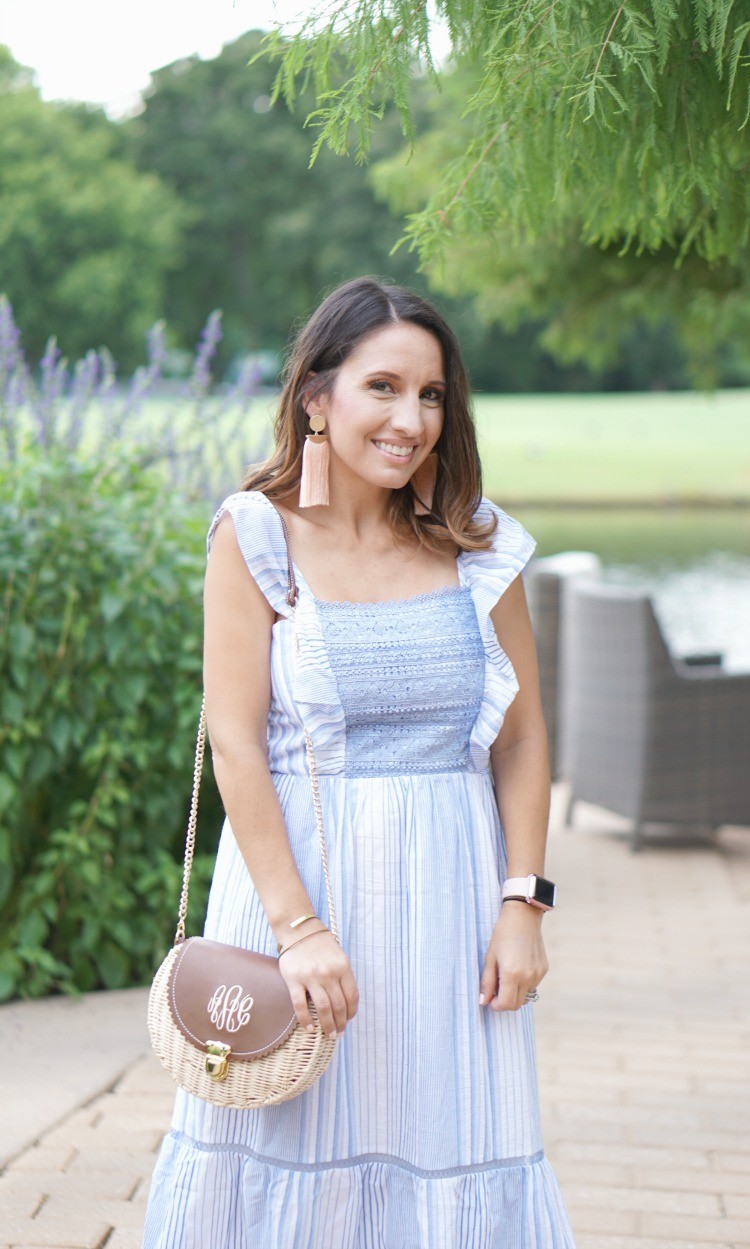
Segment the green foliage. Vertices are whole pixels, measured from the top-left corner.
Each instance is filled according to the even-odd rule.
[[[449,22],[456,56],[464,60],[474,79],[461,113],[471,124],[471,141],[442,171],[439,188],[425,210],[411,220],[408,233],[430,255],[452,231],[499,221],[533,232],[546,227],[553,204],[557,213],[563,200],[582,222],[584,242],[653,249],[665,243],[685,254],[693,248],[708,260],[735,259],[748,241],[750,192],[745,174],[746,140],[743,131],[750,115],[750,9],[731,0],[649,0],[617,6],[597,0],[577,5],[528,0],[521,4],[468,4],[463,0],[443,0],[435,8]],[[277,30],[267,38],[266,52],[282,59],[274,89],[293,99],[292,76],[311,71],[322,104],[311,120],[321,127],[320,139],[339,152],[349,151],[353,131],[360,149],[367,146],[373,116],[392,97],[407,135],[413,133],[409,85],[418,57],[434,75],[425,5],[406,0],[345,0],[328,8],[324,18],[312,13],[291,41]],[[327,68],[337,55],[351,72],[343,86],[333,90]]]
[[[281,62],[273,90],[291,100],[300,74],[316,82],[320,107],[307,120],[320,128],[315,152],[323,141],[336,153],[367,150],[374,115],[393,99],[409,142],[408,152],[376,169],[377,185],[394,210],[408,213],[402,241],[416,251],[433,285],[455,297],[476,294],[484,314],[510,328],[521,319],[554,320],[543,341],[562,360],[584,360],[596,369],[614,361],[623,326],[674,319],[691,362],[704,379],[721,364],[716,352],[746,332],[750,306],[750,183],[746,173],[750,111],[750,5],[723,0],[641,0],[637,3],[567,5],[541,0],[494,4],[439,0],[436,9],[449,26],[455,59],[437,73],[431,60],[424,5],[405,0],[341,2],[304,22],[292,39],[278,29],[265,40],[265,53]],[[413,126],[410,88],[425,68],[442,90],[429,127]],[[326,65],[337,58],[348,77],[337,91],[326,82]]]
[[[155,176],[140,172],[118,154],[118,129],[99,112],[44,103],[28,77],[4,50],[0,70],[0,288],[12,301],[32,359],[41,357],[51,324],[60,328],[60,347],[73,356],[105,343],[125,368],[138,359],[144,334],[161,313],[165,274],[179,259],[178,243],[184,214],[174,196]]]
[[[640,378],[643,389],[661,378],[663,384],[711,386],[746,381],[749,358],[745,347],[750,333],[750,252],[735,263],[712,264],[694,252],[678,263],[675,252],[665,245],[655,253],[621,253],[616,246],[590,248],[581,240],[575,222],[533,238],[501,229],[457,238],[443,257],[424,266],[435,287],[456,300],[470,295],[479,320],[515,332],[530,321],[539,327],[539,345],[565,366],[582,361],[599,375],[625,362],[629,379]],[[428,180],[433,176],[428,149],[439,136],[428,134],[425,148],[409,166],[413,179],[406,188],[403,162],[383,162],[372,171],[382,193],[394,208],[407,202],[420,184],[420,171]],[[644,358],[644,345],[656,343],[661,360]],[[625,353],[635,344],[639,345],[628,360]]]
[[[585,368],[557,366],[548,353],[536,347],[527,331],[505,333],[478,315],[465,293],[437,295],[417,268],[417,257],[403,248],[392,254],[400,229],[373,178],[374,172],[340,160],[324,148],[312,168],[308,168],[309,142],[300,122],[316,102],[309,85],[298,95],[293,116],[281,103],[269,104],[274,74],[266,59],[256,57],[263,37],[258,31],[227,45],[214,60],[186,59],[156,72],[142,113],[119,129],[127,152],[141,169],[154,173],[185,203],[191,218],[184,235],[185,264],[167,278],[166,307],[170,329],[182,343],[193,344],[209,305],[221,305],[225,338],[218,351],[223,361],[249,349],[264,347],[284,351],[292,324],[316,304],[322,294],[343,279],[365,273],[378,273],[433,297],[459,334],[474,384],[487,390],[582,389],[602,388]],[[428,79],[413,79],[410,86],[412,113],[424,136],[444,122],[444,100]],[[372,156],[400,164],[401,134],[396,110],[390,105],[372,136]],[[652,377],[639,367],[640,355],[619,384],[648,386]],[[343,75],[334,63],[326,68],[332,82],[343,83]]]
[[[263,35],[252,31],[206,62],[194,56],[156,72],[141,115],[115,126],[98,109],[36,105],[46,118],[59,118],[79,142],[110,153],[95,176],[101,182],[113,162],[135,182],[134,165],[180,207],[180,264],[164,270],[165,248],[155,256],[136,256],[124,290],[105,288],[90,252],[88,231],[74,231],[64,245],[51,230],[51,252],[46,251],[47,216],[39,221],[40,196],[32,197],[27,237],[18,236],[21,207],[10,208],[5,222],[16,222],[15,250],[0,257],[0,291],[4,274],[31,360],[38,357],[49,331],[58,328],[62,351],[71,359],[106,339],[123,373],[141,361],[141,332],[129,316],[148,287],[161,292],[144,302],[169,324],[168,341],[158,344],[161,353],[176,345],[192,350],[211,307],[222,307],[224,336],[217,353],[218,371],[262,347],[281,354],[296,321],[310,311],[329,288],[356,274],[375,273],[432,296],[459,334],[474,384],[488,391],[647,387],[653,380],[640,353],[631,351],[626,365],[596,378],[576,361],[560,365],[534,341],[528,324],[504,330],[473,301],[474,289],[445,281],[429,266],[418,272],[418,255],[404,247],[393,252],[401,228],[393,213],[403,211],[382,187],[381,166],[402,170],[402,138],[397,109],[389,102],[371,136],[374,170],[341,161],[325,147],[309,169],[309,139],[301,120],[316,105],[311,83],[298,92],[294,116],[279,102],[271,104],[274,70],[265,58],[256,59]],[[407,207],[416,211],[428,197],[449,156],[471,140],[471,118],[459,121],[474,80],[463,71],[446,76],[439,94],[430,75],[409,77],[410,111],[420,138],[413,161],[403,169],[406,184],[418,194]],[[35,99],[30,77],[6,55],[0,67],[0,114],[24,88]],[[77,308],[60,303],[57,276],[61,263],[73,272],[82,261]],[[342,88],[347,78],[340,56],[325,66],[333,90]],[[114,253],[124,261],[136,249],[129,230],[112,241]],[[65,217],[65,177],[43,212]],[[534,327],[556,313],[531,303],[525,315]],[[19,194],[25,197],[31,162],[21,152]],[[160,199],[156,195],[143,207],[146,216],[165,220]],[[184,456],[187,440],[184,422],[174,422],[174,442]],[[460,238],[453,237],[449,259],[460,273]],[[255,457],[244,436],[238,439],[245,462]],[[57,155],[41,181],[46,185],[60,161]],[[685,381],[680,368],[670,373],[670,384]],[[11,143],[11,132],[0,137],[0,153]],[[201,421],[218,428],[207,407]],[[478,264],[475,272],[491,272],[493,264]],[[121,385],[109,387],[116,400]]]
[[[0,727],[0,998],[146,982],[173,935],[181,875],[180,860],[189,804],[193,750],[201,690],[200,620],[205,518],[180,506],[161,478],[115,448],[109,463],[88,466],[60,453],[26,452],[4,475],[0,484]],[[208,769],[202,797],[204,823],[214,841],[222,810]],[[196,860],[192,914],[200,916],[214,857],[204,853]]]

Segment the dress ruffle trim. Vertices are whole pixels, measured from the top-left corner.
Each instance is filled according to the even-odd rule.
[[[334,673],[329,661],[320,619],[312,596],[301,588],[295,615],[295,656],[292,683],[294,699],[302,721],[312,740],[316,763],[320,771],[328,775],[344,772],[346,747],[346,721]]]
[[[482,499],[474,518],[485,523],[493,513],[498,517],[497,527],[492,537],[492,546],[489,550],[465,552],[458,558],[461,582],[471,590],[487,659],[484,696],[470,737],[469,750],[474,769],[481,770],[486,767],[489,750],[498,735],[508,708],[519,690],[519,685],[512,663],[499,644],[490,613],[504,592],[526,564],[536,547],[536,541],[521,523],[488,499]]]
[[[501,1160],[432,1174],[379,1154],[314,1165],[289,1164],[259,1157],[242,1145],[205,1145],[174,1131],[164,1141],[159,1187],[152,1192],[143,1249],[199,1249],[236,1249],[252,1244],[268,1249],[286,1249],[295,1240],[295,1211],[309,1211],[303,1242],[307,1249],[359,1249],[364,1244],[382,1244],[407,1249],[525,1249],[575,1249],[573,1234],[554,1171],[542,1152],[527,1158]],[[196,1189],[209,1196],[201,1203],[194,1198]],[[220,1207],[209,1195],[222,1194]]]
[[[299,597],[294,615],[296,636],[291,684],[295,702],[302,723],[310,734],[315,752],[316,762],[321,772],[338,774],[344,770],[346,738],[345,718],[333,671],[329,662],[315,602],[300,572],[294,567]],[[286,600],[288,585],[287,549],[279,512],[268,498],[258,490],[229,495],[218,509],[207,534],[208,552],[219,520],[227,510],[232,515],[241,552],[249,571],[274,610],[284,617],[292,617],[292,611]]]
[[[217,525],[226,511],[232,516],[240,549],[248,569],[269,603],[278,614],[289,616],[290,609],[286,601],[287,585],[287,568],[286,547],[278,513],[266,497],[256,490],[233,493],[223,501],[212,520],[206,538],[208,555]]]

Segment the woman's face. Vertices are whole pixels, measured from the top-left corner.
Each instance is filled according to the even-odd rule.
[[[388,489],[402,488],[436,444],[443,426],[446,384],[441,343],[430,331],[404,321],[378,329],[362,340],[339,368],[332,392],[312,400],[307,409],[309,415],[321,413],[326,417],[332,478],[360,477],[372,485]]]

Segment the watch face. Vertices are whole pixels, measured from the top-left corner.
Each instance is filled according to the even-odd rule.
[[[551,882],[541,877],[537,876],[534,894],[536,900],[546,906],[553,907],[555,900],[555,885]]]

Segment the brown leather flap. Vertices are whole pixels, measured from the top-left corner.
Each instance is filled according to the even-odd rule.
[[[278,1047],[290,1034],[297,1022],[289,991],[280,971],[277,958],[202,938],[193,937],[183,943],[171,971],[168,993],[169,1004],[176,1026],[192,1044],[204,1050],[208,1041],[218,1041],[231,1047],[231,1057],[237,1059],[254,1059],[268,1053]]]

